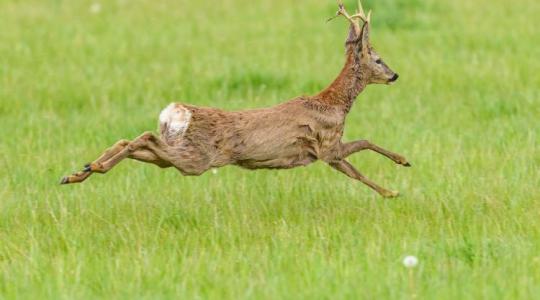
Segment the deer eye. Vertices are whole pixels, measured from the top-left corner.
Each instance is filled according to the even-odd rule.
[[[382,60],[381,59],[377,59],[375,62],[375,63],[380,64],[382,63]]]

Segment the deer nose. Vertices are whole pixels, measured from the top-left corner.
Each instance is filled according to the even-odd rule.
[[[398,78],[399,76],[396,72],[390,80],[390,82],[396,81]]]

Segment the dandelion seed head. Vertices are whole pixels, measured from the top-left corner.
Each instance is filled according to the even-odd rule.
[[[403,265],[408,268],[413,268],[417,266],[418,262],[418,261],[417,257],[409,255],[410,256],[406,256],[403,260]]]

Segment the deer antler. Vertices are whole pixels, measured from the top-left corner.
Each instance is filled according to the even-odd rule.
[[[338,1],[338,6],[339,8],[335,15],[327,20],[327,22],[328,22],[336,18],[341,15],[342,16],[344,16],[351,24],[354,28],[357,35],[360,33],[360,29],[359,25],[354,19],[354,18],[349,15],[345,9],[344,4]]]
[[[361,33],[360,32],[360,28],[358,22],[355,21],[355,19],[361,19],[363,22],[368,23],[370,22],[371,12],[371,10],[369,11],[367,17],[365,14],[361,4],[360,0],[358,0],[358,7],[355,14],[351,16],[347,12],[344,7],[343,3],[338,0],[338,6],[339,8],[335,15],[327,20],[327,22],[332,20],[336,18],[341,15],[345,17],[351,24],[354,28],[357,34]]]

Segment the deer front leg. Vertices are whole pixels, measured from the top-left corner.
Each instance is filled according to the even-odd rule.
[[[358,180],[365,184],[377,192],[382,196],[387,198],[396,197],[400,194],[396,191],[391,191],[384,188],[378,185],[372,181],[367,178],[354,168],[350,163],[343,159],[338,161],[330,162],[329,165],[335,169],[354,179]]]
[[[403,156],[393,152],[389,151],[378,146],[366,140],[359,140],[357,141],[349,142],[341,145],[341,158],[345,158],[352,154],[363,150],[368,149],[383,155],[390,159],[396,163],[402,165],[406,167],[410,167],[412,165]]]

